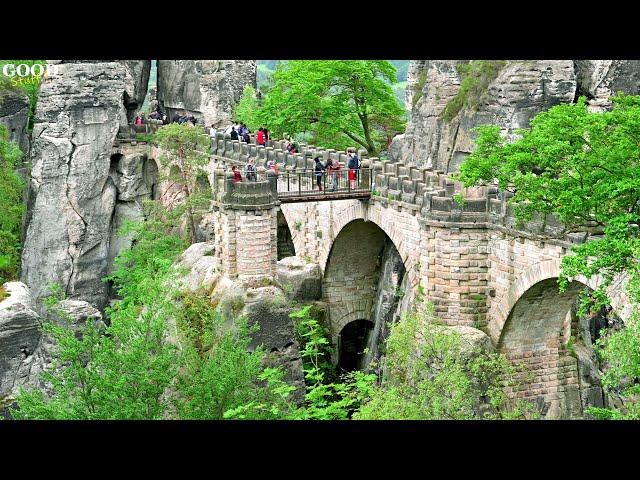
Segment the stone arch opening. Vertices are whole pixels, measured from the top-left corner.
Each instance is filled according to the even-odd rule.
[[[361,370],[364,366],[365,354],[365,350],[374,327],[373,321],[365,319],[357,319],[349,323],[343,327],[339,334],[338,341],[338,366],[344,372],[350,372],[356,370]]]
[[[586,410],[589,406],[602,407],[608,404],[600,383],[600,367],[592,346],[603,328],[608,328],[621,323],[608,307],[590,313],[585,317],[578,316],[578,307],[582,290],[588,292],[592,289],[580,281],[573,281],[564,293],[559,293],[557,277],[552,277],[534,283],[518,298],[508,315],[498,342],[498,350],[506,355],[508,359],[516,365],[517,372],[515,384],[507,388],[512,400],[529,400],[544,418],[583,418]]]
[[[280,211],[278,211],[277,216],[277,259],[280,260],[284,258],[297,255],[290,228],[284,214]]]
[[[370,334],[367,336],[366,353],[359,362],[359,368],[366,368],[373,359],[378,357],[381,343],[386,339],[386,323],[397,319],[401,311],[406,305],[404,292],[408,290],[406,270],[404,263],[395,245],[383,229],[374,222],[357,219],[346,224],[337,235],[330,249],[323,279],[323,296],[329,307],[329,320],[332,343],[339,349],[341,334],[346,325],[358,320],[371,322]],[[333,361],[339,364],[339,351]]]

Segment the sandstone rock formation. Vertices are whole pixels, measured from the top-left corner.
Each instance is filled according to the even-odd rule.
[[[124,65],[125,69],[125,88],[124,103],[127,110],[127,116],[129,123],[133,122],[136,112],[142,107],[147,91],[151,67],[151,61],[147,60],[121,60],[120,63]]]
[[[0,302],[0,409],[3,405],[3,398],[8,398],[17,387],[32,382],[37,370],[34,366],[35,353],[40,342],[41,336],[40,328],[41,322],[31,298],[30,290],[25,284],[18,282],[7,282],[3,286],[9,296]]]
[[[158,60],[158,100],[162,108],[171,117],[177,112],[184,111],[202,121],[208,126],[213,124],[217,127],[226,126],[230,121],[233,107],[239,100],[246,85],[256,86],[256,61],[224,60]]]
[[[20,90],[8,88],[6,89],[0,89],[0,123],[6,127],[11,139],[16,142],[25,154],[25,158],[28,158],[29,146],[29,138],[27,130],[28,116],[30,105],[28,96]]]
[[[640,61],[634,60],[575,60],[578,88],[578,94],[587,96],[591,111],[602,111],[610,108],[611,104],[609,97],[619,92],[623,92],[632,95],[640,94]]]
[[[300,301],[316,300],[322,297],[322,273],[318,264],[305,262],[304,260],[296,256],[291,256],[278,261],[277,274],[277,280],[287,292],[289,298],[293,300]]]
[[[127,201],[142,195],[141,190],[130,178],[138,159],[116,159],[116,165],[112,164],[112,147],[120,126],[127,126],[127,113],[124,103],[127,78],[126,68],[119,62],[95,62],[88,63],[60,63],[57,74],[44,80],[41,88],[33,132],[32,165],[27,231],[22,260],[22,279],[31,287],[35,302],[39,302],[51,282],[59,283],[68,297],[85,299],[101,309],[106,305],[108,298],[108,285],[101,280],[108,271],[114,252],[110,242],[119,220],[118,200]],[[118,171],[125,172],[118,178]]]
[[[431,166],[436,170],[447,172],[456,171],[461,163],[474,147],[472,127],[483,124],[499,124],[506,135],[511,135],[516,129],[528,127],[530,119],[540,112],[560,103],[573,102],[576,90],[576,78],[573,61],[550,61],[508,61],[478,100],[478,108],[464,107],[449,123],[442,118],[446,106],[456,95],[460,88],[461,78],[456,66],[465,62],[444,60],[430,61],[412,61],[409,73],[406,102],[411,101],[411,120],[404,135],[396,136],[390,148],[389,155],[391,159],[419,166]]]

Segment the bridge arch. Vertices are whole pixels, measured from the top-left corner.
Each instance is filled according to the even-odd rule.
[[[495,310],[489,328],[498,350],[517,366],[516,384],[510,387],[509,393],[512,399],[526,399],[532,401],[546,418],[582,418],[585,408],[589,406],[602,406],[603,398],[598,374],[591,373],[599,368],[591,347],[593,331],[585,333],[581,322],[593,323],[600,314],[579,320],[576,314],[576,303],[580,292],[586,288],[595,289],[602,282],[599,278],[587,279],[583,277],[574,278],[564,293],[559,292],[557,280],[560,272],[560,260],[550,260],[534,264],[523,272],[512,285]],[[620,294],[623,282],[619,280],[609,291],[613,309],[619,315],[623,310],[624,295]]]
[[[397,292],[406,287],[402,283],[407,269],[392,239],[377,223],[360,218],[352,219],[342,227],[331,243],[322,282],[323,297],[328,304],[330,337],[334,346],[338,347],[341,333],[348,324],[358,320],[372,322],[372,329],[377,323],[386,321],[389,311],[394,312],[400,300]]]
[[[538,283],[546,280],[559,278],[560,272],[560,260],[554,259],[536,263],[521,273],[511,285],[507,293],[497,304],[493,311],[492,317],[488,325],[488,330],[495,345],[499,344],[507,319],[518,301],[528,290]],[[624,290],[625,275],[621,275],[614,280],[612,287],[608,291],[614,311],[624,320],[630,315],[630,304]],[[602,282],[601,278],[586,279],[583,275],[574,280],[592,289],[596,289]]]

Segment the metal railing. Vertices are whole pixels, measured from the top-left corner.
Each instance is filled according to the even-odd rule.
[[[363,168],[350,170],[341,168],[337,171],[330,171],[316,172],[312,170],[305,170],[287,171],[281,174],[278,179],[278,198],[313,196],[335,196],[339,194],[346,196],[353,194],[366,194],[370,193],[371,181],[371,172],[369,168]]]

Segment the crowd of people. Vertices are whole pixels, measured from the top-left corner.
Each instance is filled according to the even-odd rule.
[[[339,189],[339,183],[341,176],[341,166],[339,161],[328,158],[324,164],[319,156],[314,157],[314,165],[313,174],[315,178],[315,183],[313,189],[317,187],[319,191],[323,191],[323,178],[326,174],[330,179],[332,187],[330,191],[334,192]],[[359,173],[361,167],[361,162],[359,157],[352,149],[348,149],[347,154],[349,159],[347,163],[347,173],[350,188],[356,190],[358,185]],[[253,158],[250,158],[245,168],[245,177],[247,181],[257,181],[257,173]],[[243,181],[241,172],[236,165],[232,166],[233,180],[236,184]],[[265,167],[275,172],[276,176],[280,174],[275,160],[268,160]]]

